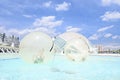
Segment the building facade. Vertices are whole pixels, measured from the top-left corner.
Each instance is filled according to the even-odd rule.
[[[19,37],[13,36],[15,35],[8,36],[4,33],[0,33],[0,45],[6,45],[4,46],[14,47],[18,48],[19,46],[20,41],[19,43]]]

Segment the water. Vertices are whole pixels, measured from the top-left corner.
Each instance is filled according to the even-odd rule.
[[[47,64],[38,64],[34,65],[32,64],[28,64],[23,61],[20,59],[18,59],[0,60],[0,80],[120,80],[120,57],[102,56],[89,56],[86,61],[80,63],[76,63],[69,61],[66,57],[62,56],[56,56],[54,60],[55,61],[52,61]]]

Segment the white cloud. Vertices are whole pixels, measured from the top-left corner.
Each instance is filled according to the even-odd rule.
[[[110,33],[104,34],[103,32],[114,27],[113,25],[109,26],[103,27],[99,29],[98,29],[96,33],[89,37],[89,40],[98,40],[100,38],[104,38],[102,37],[107,38],[112,37],[112,34]]]
[[[39,20],[38,18],[36,19],[35,20],[32,25],[34,27],[31,28],[27,28],[22,30],[16,31],[18,30],[11,30],[11,32],[13,32],[17,33],[17,31],[19,35],[23,35],[27,33],[35,31],[39,31],[49,34],[50,36],[54,36],[58,34],[59,33],[57,33],[55,28],[61,25],[62,25],[63,20],[62,22],[62,20],[56,20],[56,17],[54,16],[43,16],[45,17],[41,17]]]
[[[35,28],[26,28],[21,30],[19,29],[11,29],[13,28],[9,29],[5,29],[7,28],[2,29],[2,31],[0,31],[2,33],[6,33],[8,35],[13,35],[11,34],[18,36],[22,36],[26,34],[31,32],[38,31],[43,32],[51,36],[54,36],[58,34],[56,31],[56,29],[53,29],[52,27],[52,29],[44,27],[39,27]]]
[[[31,31],[32,29],[27,28],[25,29],[19,30],[17,28],[15,32],[14,30],[12,31],[10,32],[13,33],[20,35],[24,35],[30,32],[33,32]]]
[[[15,29],[10,29],[9,28],[8,33],[14,33],[12,34],[16,33],[14,34],[19,34],[19,30]]]
[[[47,8],[51,7],[52,3],[52,1],[48,1],[48,2],[43,3],[43,7],[47,7]]]
[[[3,0],[5,1],[1,0],[0,3],[2,5],[0,9],[0,14],[9,15],[13,15],[17,13],[20,13],[21,14],[26,12],[26,10],[33,10],[40,9],[42,4],[40,4],[40,1],[36,2],[38,1],[34,2],[30,0],[24,0],[24,3],[22,0],[18,1],[12,1],[12,2],[8,0]]]
[[[120,0],[102,0],[102,5],[105,6],[109,6],[113,4],[119,5],[120,7]]]
[[[103,27],[97,30],[97,32],[101,32],[105,31],[114,27],[112,24],[111,26]]]
[[[97,39],[101,36],[97,34],[94,34],[87,39],[92,40],[99,40]]]
[[[8,9],[0,8],[0,14],[3,15],[13,15],[13,12]]]
[[[22,15],[27,18],[31,18],[36,17],[36,15]]]
[[[2,33],[6,33],[8,35],[13,35],[11,34],[18,35],[22,35],[29,32],[28,30],[30,29],[25,29],[21,30],[12,28],[11,29],[7,29],[7,28],[3,26],[4,27],[0,27],[0,32]]]
[[[71,3],[64,2],[61,4],[57,4],[55,9],[57,10],[55,11],[65,11],[69,10],[69,5],[70,7]]]
[[[56,27],[61,25],[63,21],[61,20],[55,20],[56,17],[54,16],[46,16],[39,19],[36,19],[34,23],[33,22],[33,26],[38,27],[47,27],[51,28]]]
[[[108,11],[103,15],[101,17],[103,21],[106,21],[116,20],[120,19],[120,12],[114,11],[112,12]]]
[[[4,32],[2,33],[6,32],[6,31],[4,26],[0,25],[0,32]]]
[[[35,29],[33,30],[37,31],[41,31],[53,36],[58,34],[60,32],[56,32],[56,27],[60,26],[61,24],[62,26],[63,20],[56,20],[56,17],[54,16],[45,16],[39,19],[36,19],[33,23],[33,25]]]
[[[120,49],[120,43],[108,43],[110,44],[105,44],[104,46],[104,50],[106,48],[107,49],[111,49],[115,50],[116,49]]]
[[[6,27],[4,26],[0,26],[0,33],[6,33],[8,35],[16,33],[15,34],[17,33],[18,35],[18,30],[14,29],[6,29]]]
[[[4,33],[11,35],[9,34],[19,35],[17,36],[22,36],[30,32],[37,31],[43,32],[51,36],[54,36],[58,34],[60,32],[56,32],[56,27],[60,26],[61,25],[63,21],[61,20],[57,20],[56,21],[55,16],[46,16],[39,19],[36,19],[31,26],[33,27],[29,27],[24,29],[19,30],[21,29],[13,29],[15,28],[8,29],[3,26],[0,26],[0,32],[3,32],[1,33],[6,32]]]
[[[81,28],[69,26],[66,28],[66,32],[78,32],[82,30]]]
[[[112,39],[120,39],[120,36],[116,35],[112,36]]]
[[[108,38],[112,36],[112,34],[110,33],[108,33],[103,36],[106,38]]]

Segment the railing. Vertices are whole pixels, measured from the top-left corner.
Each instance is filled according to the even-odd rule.
[[[20,48],[18,48],[7,46],[0,45],[0,53],[18,53],[19,49]]]

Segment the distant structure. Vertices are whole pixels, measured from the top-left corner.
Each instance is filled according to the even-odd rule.
[[[20,38],[13,35],[9,36],[8,36],[4,33],[0,33],[0,53],[10,53],[8,52],[12,53],[10,52],[14,53],[18,52],[19,44],[20,44],[19,39]]]
[[[120,49],[114,49],[110,47],[105,46],[101,44],[97,45],[95,45],[96,50],[97,48],[98,53],[120,53]]]
[[[103,50],[103,46],[101,45],[97,45],[95,46],[97,49],[98,53],[101,53]]]

